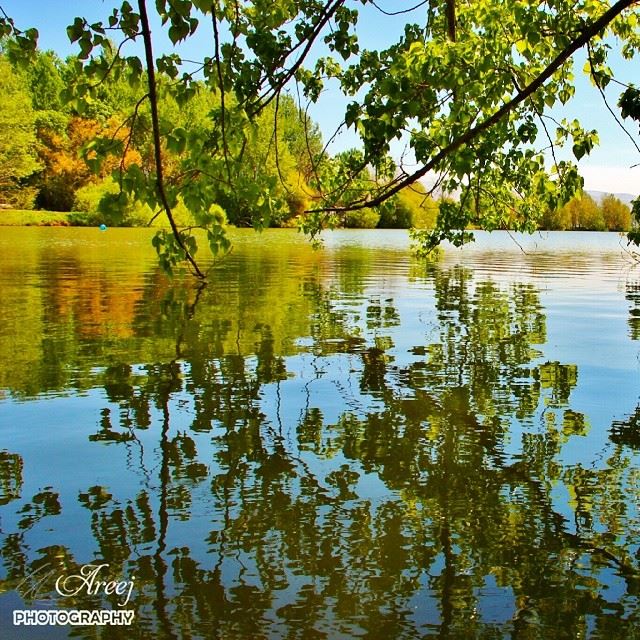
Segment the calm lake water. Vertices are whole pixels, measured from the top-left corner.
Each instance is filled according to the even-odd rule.
[[[2,638],[346,638],[640,638],[640,277],[615,234],[548,233],[531,237],[480,234],[475,247],[448,251],[437,264],[414,261],[404,232],[335,232],[314,252],[296,232],[235,233],[233,254],[213,265],[209,285],[203,288],[187,276],[168,279],[159,272],[146,230],[2,229],[0,237],[0,626]],[[88,565],[102,566],[99,579],[133,583],[125,607],[136,614],[131,627],[12,626],[14,609],[118,609],[125,598],[77,581],[77,594],[61,596],[55,580],[82,575]]]

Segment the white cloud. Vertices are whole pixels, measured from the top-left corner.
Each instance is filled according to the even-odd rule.
[[[585,182],[585,189],[591,191],[601,191],[611,193],[625,193],[633,195],[640,195],[640,166],[632,168],[626,167],[602,166],[580,166],[580,173],[583,177]]]

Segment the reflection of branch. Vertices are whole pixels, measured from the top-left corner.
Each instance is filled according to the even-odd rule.
[[[170,444],[168,438],[170,423],[169,401],[171,393],[180,371],[179,361],[182,357],[181,345],[187,324],[193,318],[201,296],[207,284],[204,280],[198,285],[193,303],[187,307],[181,327],[176,340],[176,357],[166,366],[170,377],[160,384],[159,392],[162,402],[163,420],[160,445],[161,461],[159,476],[160,481],[158,514],[159,528],[157,549],[153,556],[156,585],[156,609],[169,638],[175,639],[176,637],[171,628],[171,624],[166,608],[168,602],[165,592],[164,577],[167,571],[167,566],[162,554],[166,551],[166,538],[168,530],[168,489],[170,481]]]
[[[139,455],[139,459],[136,464],[141,471],[145,481],[145,485],[149,490],[150,486],[150,475],[145,465],[144,460],[145,455],[143,442],[137,436],[133,423],[128,429],[131,436],[131,441],[135,442],[138,446]],[[133,472],[137,471],[132,460],[128,466]],[[125,442],[128,453],[131,453],[130,442]]]
[[[579,548],[594,554],[600,554],[617,567],[627,582],[630,579],[640,579],[640,574],[637,569],[619,558],[605,548],[597,546],[590,542],[581,538],[578,534],[565,533],[566,537],[574,543],[575,547]]]
[[[166,391],[163,398],[163,422],[160,447],[161,453],[161,466],[159,478],[160,482],[158,511],[159,529],[157,549],[153,556],[156,592],[154,607],[168,637],[172,639],[176,638],[171,628],[171,622],[167,613],[166,608],[168,603],[165,591],[164,578],[167,571],[167,565],[162,555],[166,549],[166,537],[168,529],[168,507],[167,503],[168,485],[170,480],[169,459],[170,455],[168,438],[169,422],[169,410],[168,405],[171,386],[171,382],[166,382]]]
[[[616,566],[627,582],[640,579],[640,572],[635,568],[606,549],[598,546],[576,534],[565,531],[562,523],[564,519],[561,515],[553,511],[549,497],[541,488],[541,482],[528,475],[526,466],[521,463],[517,463],[503,469],[508,475],[506,481],[510,483],[517,479],[533,489],[536,494],[536,502],[541,505],[545,505],[555,515],[557,528],[555,533],[558,537],[563,538],[574,548],[582,549],[588,552],[601,555]]]

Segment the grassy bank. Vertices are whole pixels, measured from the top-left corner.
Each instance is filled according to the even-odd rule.
[[[71,214],[63,212],[54,212],[42,210],[24,210],[0,209],[0,226],[66,226],[70,225],[69,217]]]

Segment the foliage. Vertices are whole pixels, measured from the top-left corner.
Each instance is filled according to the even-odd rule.
[[[58,132],[53,128],[46,127],[39,130],[39,154],[44,166],[41,175],[41,187],[38,196],[38,207],[61,211],[72,211],[76,190],[90,182],[94,176],[80,153],[81,148],[93,140],[100,130],[100,124],[96,121],[73,117],[68,121],[65,130]]]
[[[61,71],[62,64],[58,57],[52,51],[44,52],[36,51],[34,60],[25,70],[32,102],[33,110],[40,111],[60,112],[64,110],[64,105],[61,99],[61,94],[65,85]]]
[[[640,91],[633,86],[628,86],[620,97],[618,105],[621,109],[621,114],[623,118],[629,117],[640,123]]]
[[[604,220],[604,224],[607,229],[611,231],[629,231],[631,228],[631,209],[619,199],[611,194],[605,195],[600,204]]]
[[[588,193],[581,193],[564,206],[553,210],[547,210],[541,219],[540,228],[550,230],[588,230],[631,231],[631,212],[628,206],[611,194],[607,194],[599,204]]]
[[[29,208],[28,204],[32,203],[34,194],[31,190],[24,191],[24,181],[31,176],[39,167],[36,151],[36,141],[34,119],[30,96],[23,88],[23,78],[13,70],[5,57],[0,55],[0,202]]]
[[[367,208],[346,212],[342,220],[343,224],[346,228],[374,228],[379,226],[381,216],[380,213],[375,210]]]
[[[402,189],[392,201],[395,207],[386,207],[382,209],[380,221],[377,227],[384,228],[407,228],[432,229],[435,225],[439,207],[436,203],[419,184]]]
[[[564,206],[564,212],[560,215],[569,222],[569,229],[578,230],[605,230],[605,225],[602,211],[594,200],[589,194],[583,193],[574,198]]]
[[[254,227],[259,229],[271,226],[285,226],[291,218],[303,212],[310,192],[304,177],[310,170],[301,160],[302,152],[299,147],[302,143],[296,125],[299,116],[292,99],[288,98],[281,101],[287,108],[275,110],[275,106],[270,106],[253,122],[244,122],[246,136],[241,151],[241,161],[224,168],[222,176],[228,173],[226,182],[217,182],[214,195],[217,203],[226,211],[230,222],[237,226]]]
[[[96,226],[103,224],[110,226],[142,226],[148,223],[153,216],[153,212],[147,207],[120,195],[120,190],[118,185],[110,176],[99,182],[91,182],[75,191],[73,211],[80,212],[73,214],[70,218],[73,223],[84,226]]]
[[[395,206],[391,207],[384,207],[381,213],[376,227],[381,228],[396,229],[401,228],[407,229],[414,226],[412,221],[413,217],[413,212],[409,202],[398,197],[394,201]]]
[[[69,214],[64,213],[41,210],[36,211],[32,210],[6,209],[0,209],[0,226],[66,226],[70,225]]]
[[[393,174],[395,166],[389,157],[385,157],[375,166],[368,165],[362,152],[356,149],[350,149],[330,158],[325,158],[314,175],[313,185],[318,192],[317,197],[338,207],[346,203],[363,200],[371,190]],[[381,220],[383,226],[394,218],[398,214],[399,200],[395,198],[374,209],[367,207],[341,210],[339,214],[324,216],[324,220],[318,225],[312,224],[309,230],[312,236],[323,226],[343,226],[355,228],[372,228],[380,225]]]
[[[631,211],[632,215],[632,229],[629,234],[629,241],[637,245],[640,245],[640,196],[632,202],[632,207]]]
[[[562,230],[567,230],[571,228],[571,222],[568,216],[566,206],[547,209],[543,213],[540,219],[539,228],[545,230],[551,230],[555,231]]]
[[[147,103],[136,104],[138,94],[125,77],[114,72],[82,101],[66,102],[68,91],[60,89],[82,79],[74,62],[63,63],[52,53],[35,51],[33,64],[26,70],[37,132],[39,156],[44,168],[33,180],[39,206],[62,211],[78,210],[70,219],[74,224],[91,225],[103,220],[108,224],[139,224],[153,217],[149,205],[143,202],[134,206],[136,181],[153,172],[153,143],[149,134],[149,111]],[[187,198],[201,186],[197,181],[206,182],[215,202],[223,204],[232,223],[241,226],[288,226],[308,208],[312,192],[306,181],[313,172],[311,158],[321,158],[322,144],[317,127],[297,107],[292,98],[284,96],[273,105],[254,122],[243,122],[242,162],[232,164],[234,187],[210,179],[222,166],[215,158],[215,149],[207,147],[199,163],[200,176],[191,175],[191,185],[184,190]],[[186,152],[187,138],[213,141],[218,134],[216,116],[220,115],[221,99],[201,81],[192,83],[193,94],[187,103],[178,100],[170,88],[170,78],[160,74],[158,88],[161,133],[163,140],[164,173],[167,180],[180,182],[190,158]],[[186,211],[183,197],[178,196],[176,218],[180,228],[197,225],[194,216]],[[113,198],[116,181],[133,190]],[[122,178],[122,172],[134,164],[133,172]],[[276,119],[278,134],[275,139],[271,132]],[[126,119],[133,107],[136,118]],[[105,196],[101,211],[97,204]],[[107,177],[115,171],[114,179]]]
[[[138,0],[136,8],[126,1],[112,9],[106,20],[90,23],[78,16],[67,30],[70,40],[78,44],[79,54],[66,65],[64,94],[68,110],[103,123],[116,113],[131,126],[127,141],[144,149],[145,171],[120,167],[128,196],[166,213],[180,251],[189,257],[170,209],[180,195],[192,210],[198,226],[206,226],[207,212],[214,203],[224,207],[230,220],[245,225],[289,224],[307,192],[314,212],[299,216],[300,226],[314,237],[323,226],[336,226],[348,211],[379,208],[381,223],[399,225],[407,213],[391,200],[431,171],[440,177],[443,193],[461,193],[460,206],[442,205],[431,231],[421,236],[429,247],[447,238],[461,244],[468,239],[464,228],[535,230],[543,214],[565,205],[583,186],[574,163],[564,161],[548,166],[544,148],[568,146],[579,161],[598,143],[598,133],[569,118],[549,128],[548,111],[571,100],[576,91],[572,55],[588,44],[590,61],[584,70],[601,89],[613,80],[608,61],[611,35],[616,37],[624,57],[632,59],[640,47],[637,4],[634,0],[569,2],[565,0],[507,2],[436,0],[425,11],[406,9],[407,23],[400,39],[385,50],[362,50],[357,38],[358,11],[344,0],[280,0],[268,3],[239,3],[235,0],[155,2],[155,9],[174,46],[207,28],[213,46],[196,70],[175,51],[155,58],[146,0]],[[319,103],[329,79],[350,99],[343,122],[361,138],[360,157],[331,159],[322,153],[317,132],[286,92]],[[209,123],[193,131],[168,115],[171,101],[184,110],[205,91],[210,94]],[[34,56],[35,31],[20,32],[7,18],[0,18],[2,33],[13,37],[12,54],[16,60]],[[418,169],[390,168],[388,157],[392,142],[403,137],[414,154]],[[619,102],[623,117],[636,117],[637,94],[629,87]],[[103,141],[94,148],[97,161],[121,152],[124,146]],[[131,53],[130,42],[143,40],[145,58]],[[314,45],[322,41],[330,54],[320,58]],[[291,199],[292,184],[307,184]],[[370,0],[360,0],[372,11],[377,6]]]
[[[39,152],[44,166],[40,179],[39,206],[54,210],[69,211],[73,209],[76,191],[98,178],[104,178],[117,169],[143,163],[140,153],[130,147],[119,159],[112,155],[108,161],[97,166],[93,163],[97,154],[95,147],[97,138],[101,136],[112,146],[120,146],[127,133],[115,118],[104,123],[97,120],[73,116],[67,122],[64,131],[58,131],[53,127],[42,127],[38,132],[40,143]]]

